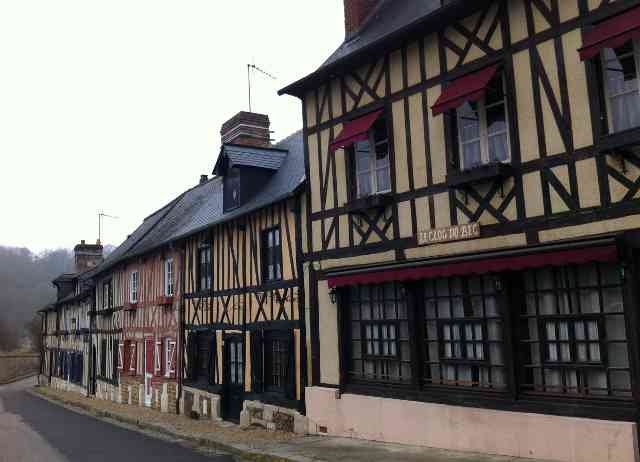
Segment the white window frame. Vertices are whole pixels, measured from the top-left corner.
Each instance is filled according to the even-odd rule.
[[[138,301],[139,278],[139,272],[138,270],[131,272],[130,279],[130,302],[133,303],[137,303]]]
[[[165,377],[170,378],[175,372],[175,364],[173,364],[173,352],[177,346],[177,342],[170,338],[166,338],[164,346],[165,348]],[[177,360],[177,354],[176,357]]]
[[[174,262],[173,258],[165,259],[164,266],[164,296],[174,296],[174,279],[173,281],[174,273]]]
[[[466,166],[463,151],[463,146],[467,144],[472,144],[480,141],[481,166],[487,165],[491,163],[489,152],[489,137],[498,136],[506,132],[507,159],[499,162],[504,163],[511,163],[511,157],[510,121],[509,117],[507,91],[504,73],[499,73],[503,89],[503,104],[505,116],[505,132],[500,132],[489,135],[487,123],[487,110],[499,104],[498,102],[488,106],[486,104],[486,95],[477,101],[477,110],[479,121],[479,137],[471,140],[462,141],[462,123],[460,109],[456,110],[458,150],[458,156],[461,170],[468,170],[479,166]]]
[[[605,102],[609,132],[610,134],[619,133],[626,130],[639,127],[632,127],[619,131],[615,131],[613,123],[613,116],[611,104],[611,99],[632,93],[630,92],[625,92],[614,95],[610,95],[607,76],[607,66],[606,49],[600,53],[601,58],[602,80],[603,90],[605,97]],[[640,40],[632,40],[632,53],[634,54],[636,69],[636,77],[638,88],[635,90],[640,93]]]
[[[388,131],[386,141],[382,141],[375,143],[373,127],[368,132],[369,151],[367,168],[360,169],[357,146],[359,142],[354,143],[353,147],[356,189],[357,198],[383,194],[391,192],[390,144],[390,139]],[[381,167],[377,167],[376,145],[387,143],[386,165]],[[389,175],[389,187],[384,190],[379,190],[378,179],[377,172],[383,170],[387,170]],[[369,180],[370,186],[370,190],[369,194],[365,194],[361,193],[360,175],[366,173]]]
[[[119,344],[118,342],[118,365],[117,369],[120,370],[124,370],[124,348],[125,344],[120,342]]]
[[[160,375],[162,370],[162,350],[163,346],[162,344],[162,340],[156,340],[154,347],[154,375]]]
[[[137,368],[138,358],[137,353],[138,347],[137,349],[137,344],[135,341],[131,341],[130,344],[129,352],[128,352],[130,356],[129,365],[129,371],[132,372],[136,373],[137,372]]]

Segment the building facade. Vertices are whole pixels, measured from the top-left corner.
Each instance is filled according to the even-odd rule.
[[[185,253],[185,295],[184,316],[185,328],[183,410],[212,418],[239,421],[245,426],[257,424],[272,428],[294,430],[295,424],[299,426],[304,405],[305,335],[301,305],[303,291],[299,263],[301,218],[299,193],[304,181],[301,134],[294,135],[271,146],[268,117],[261,115],[241,112],[222,126],[222,149],[215,166],[210,200],[218,204],[208,218],[208,224],[182,240]]]
[[[640,27],[640,7],[637,1],[557,0],[381,2],[345,0],[347,40],[316,72],[280,91],[302,99],[308,188],[304,210],[303,244],[310,360],[306,410],[312,432],[508,455],[567,461],[636,461],[640,374],[638,368],[638,258],[640,138],[638,54],[636,41]]]
[[[95,378],[92,373],[95,360],[95,353],[91,343],[91,336],[94,305],[94,288],[92,278],[93,271],[102,259],[103,248],[100,244],[92,245],[83,241],[74,248],[75,266],[76,273],[63,274],[53,280],[53,284],[57,290],[57,301],[41,311],[43,322],[43,358],[41,370],[42,379],[52,387],[60,390],[77,392],[85,395],[94,394]]]

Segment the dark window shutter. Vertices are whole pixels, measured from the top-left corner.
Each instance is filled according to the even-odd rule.
[[[191,332],[188,339],[188,364],[187,375],[190,381],[196,380],[197,376],[197,335],[195,332]]]
[[[217,336],[214,331],[210,341],[209,356],[208,366],[209,364],[208,381],[211,384],[217,384],[218,382],[217,378],[218,374],[218,365],[217,342]]]
[[[288,338],[288,355],[289,355],[287,375],[286,392],[287,399],[296,400],[296,376],[295,347],[295,338],[293,330],[289,330],[287,334]]]
[[[263,334],[259,329],[251,333],[251,362],[252,384],[252,388],[255,393],[262,393],[263,389]]]

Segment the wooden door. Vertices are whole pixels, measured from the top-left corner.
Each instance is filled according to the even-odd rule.
[[[244,352],[243,337],[240,335],[225,336],[223,361],[224,369],[224,373],[223,410],[223,415],[226,420],[239,421],[244,399]]]
[[[155,347],[153,338],[145,338],[145,356],[144,379],[144,400],[146,406],[151,406],[152,396],[152,380],[154,372],[154,347]]]

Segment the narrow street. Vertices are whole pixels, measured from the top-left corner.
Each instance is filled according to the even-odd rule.
[[[0,387],[0,462],[97,462],[101,461],[138,462],[150,461],[159,462],[179,461],[190,462],[233,462],[233,458],[229,456],[206,456],[175,442],[166,441],[97,420],[91,417],[78,414],[33,396],[25,390],[36,382],[34,378],[17,383]]]

